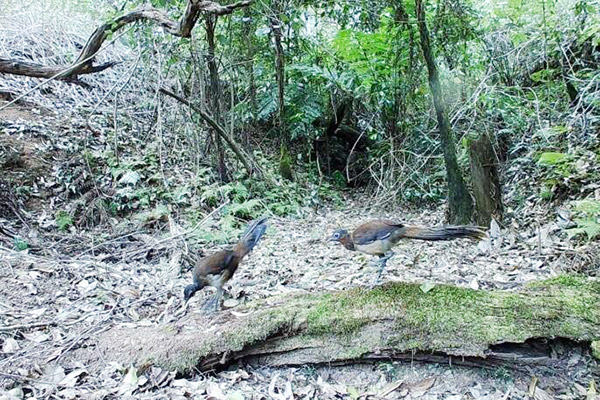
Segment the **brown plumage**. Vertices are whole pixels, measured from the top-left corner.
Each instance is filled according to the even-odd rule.
[[[387,262],[394,254],[391,250],[401,239],[416,239],[432,241],[443,240],[449,240],[459,238],[464,238],[481,239],[487,236],[483,228],[472,226],[459,226],[427,227],[409,226],[390,220],[373,220],[360,225],[351,233],[344,229],[337,230],[329,240],[339,242],[346,248],[353,251],[359,251],[368,254],[380,256],[380,265],[379,278]]]
[[[186,302],[199,290],[207,286],[212,286],[217,289],[217,293],[214,299],[215,303],[215,309],[219,308],[223,293],[223,286],[234,274],[243,258],[251,251],[258,242],[266,230],[266,218],[262,218],[251,223],[236,245],[231,249],[219,251],[198,261],[193,271],[193,283],[187,286],[184,291],[184,301]]]

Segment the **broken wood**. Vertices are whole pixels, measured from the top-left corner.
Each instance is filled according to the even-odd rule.
[[[502,221],[502,210],[501,189],[499,175],[497,166],[498,160],[492,144],[487,134],[483,134],[478,138],[470,141],[469,146],[469,154],[473,193],[475,201],[475,218],[478,225],[489,227],[492,217],[497,221]]]
[[[502,365],[518,369],[540,364],[552,366],[555,361],[550,357],[541,357],[539,342],[550,342],[556,338],[588,344],[600,338],[600,282],[572,276],[560,276],[553,279],[532,284],[516,292],[498,291],[481,291],[445,285],[440,285],[422,290],[418,284],[394,283],[368,290],[361,288],[340,292],[298,295],[267,299],[215,315],[191,314],[171,324],[115,327],[99,336],[93,351],[87,350],[89,356],[103,362],[117,361],[123,364],[155,365],[182,373],[219,368],[238,360],[266,365],[300,365],[308,363],[342,363],[383,359],[405,359],[488,367]],[[188,311],[198,307],[192,303]]]
[[[96,28],[81,51],[78,57],[72,64],[65,65],[47,66],[27,61],[0,58],[0,73],[10,74],[41,78],[50,78],[67,81],[78,82],[78,75],[97,73],[115,65],[115,62],[109,62],[99,65],[93,65],[94,60],[102,45],[109,37],[127,25],[140,21],[152,22],[161,26],[165,32],[182,37],[190,37],[192,29],[196,24],[198,18],[201,13],[217,15],[224,15],[232,13],[236,9],[251,4],[252,0],[245,0],[223,6],[217,3],[209,1],[188,0],[185,13],[179,22],[174,21],[164,12],[148,5],[139,8],[116,18]]]

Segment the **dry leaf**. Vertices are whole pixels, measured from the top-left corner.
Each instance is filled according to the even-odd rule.
[[[544,390],[536,386],[534,398],[536,400],[553,400],[555,397],[549,394]]]
[[[19,348],[18,342],[14,339],[9,337],[5,339],[2,348],[3,353],[14,353],[19,350],[20,346]]]
[[[21,387],[19,386],[7,391],[0,391],[0,400],[20,400],[24,398],[24,393]]]
[[[59,386],[68,387],[74,387],[79,379],[80,376],[87,373],[87,369],[79,368],[81,369],[76,369],[71,372],[64,377],[59,383]]]
[[[224,394],[218,384],[214,382],[209,382],[206,387],[207,400],[226,400]]]
[[[138,383],[138,379],[137,370],[134,366],[130,366],[119,387],[118,392],[119,395],[132,395],[133,391],[137,389]]]
[[[403,383],[403,381],[395,381],[397,382],[392,382],[388,383],[378,392],[377,396],[385,398],[387,396],[398,389]]]
[[[45,390],[53,388],[57,386],[59,382],[65,378],[65,375],[63,367],[59,365],[48,364],[44,369],[42,376],[40,378],[40,382],[34,384],[39,389]]]
[[[409,385],[410,394],[414,397],[419,397],[425,394],[435,383],[437,377],[432,377],[417,382]]]
[[[24,333],[23,336],[26,339],[33,342],[40,343],[47,341],[50,337],[46,334],[40,331],[36,331],[34,332],[28,333]]]

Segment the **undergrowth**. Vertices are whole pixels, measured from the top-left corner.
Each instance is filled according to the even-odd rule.
[[[193,171],[179,163],[171,165],[161,160],[156,147],[149,143],[143,152],[116,155],[112,150],[85,151],[84,157],[88,172],[84,177],[88,184],[76,186],[72,183],[83,179],[69,175],[68,169],[58,169],[58,179],[72,199],[55,217],[57,229],[64,231],[73,226],[89,225],[89,221],[82,221],[82,208],[76,207],[77,199],[83,197],[82,187],[96,187],[103,195],[96,204],[114,219],[128,221],[147,227],[157,227],[170,218],[175,218],[184,225],[194,226],[215,208],[222,207],[216,217],[219,230],[197,230],[195,239],[200,242],[227,242],[240,231],[246,221],[263,216],[286,216],[298,214],[329,204],[334,206],[341,204],[340,194],[334,185],[321,179],[315,168],[308,165],[296,165],[294,169],[294,180],[283,179],[277,170],[277,163],[267,155],[259,151],[254,151],[254,157],[263,173],[248,178],[241,169],[233,170],[230,182],[220,182],[214,169],[202,166]]]

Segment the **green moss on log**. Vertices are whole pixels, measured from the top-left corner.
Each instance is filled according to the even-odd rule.
[[[264,300],[236,310],[249,314],[238,318],[222,312],[213,330],[206,331],[207,316],[201,321],[187,320],[181,323],[186,329],[168,329],[156,327],[131,328],[106,334],[101,342],[106,354],[130,354],[132,362],[152,362],[168,369],[186,373],[196,367],[209,368],[220,361],[256,354],[303,352],[303,359],[316,361],[351,359],[383,349],[399,352],[413,351],[440,352],[456,355],[482,356],[490,345],[505,342],[521,342],[534,337],[562,337],[577,340],[591,341],[600,339],[600,283],[577,276],[561,276],[529,285],[519,292],[481,291],[440,284],[425,293],[418,284],[394,283],[371,289],[355,289],[341,292],[303,295],[277,299],[278,304],[270,306]],[[189,326],[196,326],[197,330],[189,330]],[[129,343],[136,347],[127,349]]]

